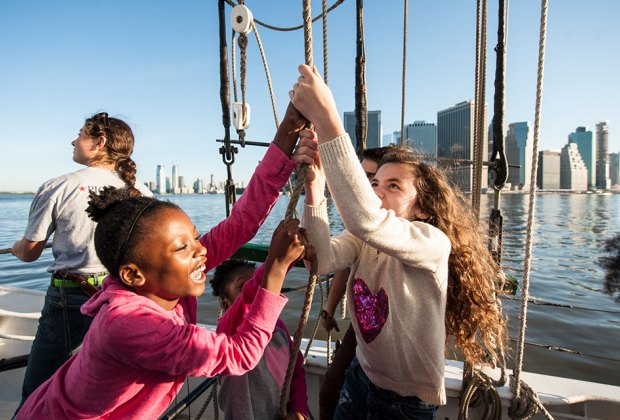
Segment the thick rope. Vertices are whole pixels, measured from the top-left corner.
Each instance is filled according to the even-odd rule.
[[[486,77],[486,51],[487,29],[487,0],[478,1],[479,8],[477,26],[477,41],[476,86],[474,122],[474,139],[472,177],[472,209],[477,219],[480,209],[480,196],[482,172],[483,150],[484,135],[485,129],[484,125],[485,107]]]
[[[501,400],[493,382],[489,377],[476,370],[469,368],[464,374],[468,377],[466,386],[461,395],[459,407],[459,420],[463,420],[468,418],[468,411],[470,406],[476,407],[484,403],[484,412],[480,418],[485,419],[499,420],[501,417],[502,407]]]
[[[404,130],[405,112],[406,81],[406,53],[407,37],[408,15],[408,0],[404,0],[403,31],[403,52],[402,57],[403,61],[402,68],[402,89],[401,112],[401,145],[405,145],[405,134]]]
[[[236,33],[233,28],[232,32],[231,47],[231,61],[232,79],[233,101],[237,103],[238,98],[237,93],[237,84],[236,61]]]
[[[364,40],[363,7],[363,0],[357,0],[356,5],[356,14],[357,20],[356,31],[356,57],[355,74],[356,78],[355,87],[355,108],[356,124],[355,128],[356,140],[356,154],[361,157],[361,153],[366,147],[367,125],[367,108],[366,85],[366,62]]]
[[[304,354],[304,360],[306,360],[311,346],[314,339],[317,333],[320,322],[320,317],[317,317],[311,334],[306,348]],[[320,293],[320,310],[323,310],[325,301],[323,289],[323,284],[320,282],[317,283]],[[328,367],[329,365],[329,359],[328,361]]]
[[[300,348],[302,336],[308,320],[310,310],[315,287],[318,277],[317,273],[318,265],[315,258],[311,263],[310,275],[298,327],[294,335],[294,345],[291,353],[280,400],[280,411],[283,418],[287,413],[287,407],[290,391],[290,386],[297,356]],[[313,66],[312,43],[311,6],[310,0],[303,0],[304,39],[305,55],[306,64],[312,68]],[[287,219],[293,217],[305,180],[307,172],[307,165],[303,164],[299,170],[297,183],[291,197],[285,216]]]
[[[322,0],[322,18],[323,40],[323,77],[324,81],[328,86],[328,41],[327,20],[327,16],[328,12],[327,7],[327,0]]]
[[[530,176],[530,187],[525,251],[520,318],[520,323],[517,353],[515,360],[513,390],[513,408],[517,405],[521,395],[521,383],[520,378],[522,369],[527,315],[527,308],[529,293],[529,279],[531,260],[532,235],[535,211],[536,189],[536,179],[538,164],[538,148],[541,114],[543,78],[546,34],[547,12],[547,0],[541,0],[541,7],[538,62],[536,96],[535,116],[532,157],[532,164]]]

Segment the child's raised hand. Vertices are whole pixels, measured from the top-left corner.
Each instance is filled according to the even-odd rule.
[[[298,69],[300,73],[300,76],[289,93],[290,101],[301,114],[314,124],[319,135],[320,141],[327,141],[345,133],[331,90],[324,82],[315,67],[312,69],[306,65],[300,65]]]
[[[282,265],[286,268],[294,262],[303,258],[305,249],[299,227],[299,220],[295,219],[282,220],[273,233],[268,255],[267,259],[271,259],[274,264]]]
[[[290,156],[293,151],[299,135],[299,132],[306,126],[308,122],[297,110],[291,103],[289,103],[283,120],[279,126],[273,143],[278,146],[284,153]]]

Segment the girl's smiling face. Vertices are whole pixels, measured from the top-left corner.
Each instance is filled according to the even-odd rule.
[[[206,249],[199,241],[199,237],[195,227],[187,215],[180,209],[167,208],[146,220],[153,227],[150,234],[146,236],[141,240],[138,251],[139,261],[126,264],[120,269],[123,282],[129,286],[137,293],[154,301],[167,310],[173,309],[179,298],[190,296],[197,297],[203,294],[205,289]]]
[[[393,210],[397,216],[411,221],[421,219],[428,217],[420,211],[416,205],[417,196],[418,194],[415,185],[415,177],[408,165],[400,163],[390,163],[383,164],[379,169],[371,182],[373,189],[382,202],[382,208],[386,209]]]

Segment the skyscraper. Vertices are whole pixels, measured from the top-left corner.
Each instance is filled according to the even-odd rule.
[[[473,165],[456,160],[472,160],[474,147],[474,107],[475,103],[472,99],[457,104],[452,107],[439,111],[437,115],[437,158],[454,159],[451,163],[442,164],[442,166],[450,166],[448,173],[452,183],[457,186],[464,192],[471,192],[472,185]],[[488,167],[482,167],[482,173],[481,188],[486,188],[488,184]],[[483,159],[488,156],[487,130],[484,130],[483,149]],[[483,126],[487,128],[486,117],[486,106],[485,106]]]
[[[596,187],[600,189],[608,189],[611,187],[609,158],[608,151],[608,121],[603,121],[596,124]]]
[[[156,181],[157,187],[156,192],[160,194],[164,194],[167,192],[166,189],[166,182],[165,165],[161,164],[159,164],[158,166],[157,164],[156,177]]]
[[[425,121],[414,121],[414,123],[405,125],[405,144],[420,153],[426,156],[437,157],[437,126],[433,123],[428,123]]]
[[[368,111],[367,116],[366,148],[376,148],[382,146],[382,134],[381,111]],[[344,121],[343,121],[345,130],[349,135],[353,145],[357,151],[358,147],[356,133],[356,117],[355,112],[344,112]]]
[[[545,150],[539,152],[539,159],[537,171],[537,188],[542,189],[560,189],[561,157],[561,152],[556,150]]]
[[[595,188],[596,184],[596,146],[594,137],[592,131],[587,130],[587,127],[582,126],[577,128],[575,132],[569,134],[568,139],[569,143],[573,143],[577,145],[580,155],[584,162],[588,172],[587,189]]]
[[[530,173],[532,165],[532,130],[530,129],[529,122],[517,122],[509,124],[505,145],[507,161],[511,164],[519,165],[519,168],[509,168],[508,178],[507,181],[511,183],[513,187],[517,187],[526,190],[530,188]]]
[[[620,184],[620,153],[609,153],[610,169],[610,176],[611,186]]]
[[[560,188],[578,191],[584,191],[588,189],[588,177],[589,173],[581,155],[577,143],[569,143],[563,147],[561,153],[560,184]]]
[[[177,164],[173,164],[172,166],[171,185],[171,192],[175,194],[179,192],[180,185],[179,184],[179,168]]]

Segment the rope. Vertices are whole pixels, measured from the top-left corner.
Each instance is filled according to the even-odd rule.
[[[482,172],[484,133],[485,100],[486,82],[486,51],[487,29],[487,0],[482,0],[482,5],[479,0],[477,14],[477,39],[476,86],[474,121],[474,139],[472,177],[472,209],[477,219],[480,209],[480,196]]]
[[[328,14],[327,5],[327,0],[322,0],[322,18],[323,40],[323,78],[326,85],[328,85],[328,59],[327,24],[327,12]]]
[[[234,102],[238,102],[237,89],[236,58],[236,39],[235,37],[236,33],[233,28],[232,32],[231,47],[231,60],[232,80],[233,98]]]
[[[287,32],[285,31],[295,31],[304,28],[304,24],[299,25],[292,27],[279,27],[268,24],[257,19],[253,19],[257,24],[271,30]],[[336,0],[334,4],[327,9],[326,13],[329,13],[345,1],[343,0]],[[236,4],[231,0],[224,0],[233,8]],[[318,15],[312,19],[312,23],[323,17],[322,13],[321,15]]]
[[[272,107],[276,128],[277,130],[279,123],[276,106],[273,89],[266,57],[264,53],[263,46],[256,26],[252,20],[251,25],[254,31],[257,42],[263,63],[269,90]]]
[[[314,326],[304,353],[304,360],[306,360],[312,343],[317,333],[320,322],[320,317],[317,317]],[[318,286],[320,293],[320,310],[324,310],[324,301],[325,301],[324,297],[323,286],[322,282],[318,282]],[[330,362],[329,359],[329,351],[328,354],[328,367]]]
[[[459,420],[468,419],[468,411],[470,406],[476,407],[484,402],[484,412],[480,419],[501,419],[502,405],[501,400],[493,382],[488,376],[471,368],[466,368],[463,374],[468,376],[467,385],[461,395],[459,406]]]
[[[304,330],[307,323],[315,287],[318,277],[317,272],[318,266],[316,258],[311,262],[310,274],[298,327],[294,335],[294,345],[290,357],[280,400],[280,411],[283,418],[287,413],[287,407],[290,391],[290,386],[297,356],[299,351]],[[305,58],[307,66],[313,68],[312,43],[311,8],[310,0],[303,0],[304,35]],[[288,220],[293,217],[305,180],[307,172],[307,163],[301,166],[298,176],[297,183],[291,197],[285,216]]]
[[[355,69],[356,73],[355,96],[355,108],[356,124],[355,131],[357,144],[355,149],[359,157],[361,153],[366,147],[367,123],[367,109],[366,86],[366,63],[364,41],[363,6],[363,0],[356,0],[357,31],[356,44],[356,64]]]
[[[555,303],[541,300],[537,298],[529,298],[527,302],[535,305],[556,307],[570,309],[598,312],[614,314],[620,314],[620,311],[600,309],[581,307],[572,305]],[[501,298],[504,299],[516,301],[521,299],[506,295],[502,295]]]
[[[207,408],[211,401],[213,401],[213,405],[214,409],[213,418],[214,420],[218,420],[219,416],[219,411],[217,401],[217,389],[218,383],[214,382],[210,393],[207,399],[197,414],[194,420],[200,420],[204,414]]]
[[[406,51],[407,37],[408,15],[408,0],[404,0],[404,12],[403,19],[404,23],[403,34],[403,54],[402,77],[402,90],[401,113],[401,145],[405,145],[405,134],[404,130],[405,112],[406,72]]]
[[[525,253],[519,333],[517,352],[515,363],[514,372],[512,409],[514,412],[520,403],[522,386],[520,378],[522,369],[525,337],[525,333],[527,314],[527,307],[529,292],[529,279],[531,259],[532,237],[535,210],[536,188],[536,179],[538,164],[538,146],[540,127],[540,117],[542,102],[542,93],[544,65],[547,13],[547,0],[541,0],[541,8],[539,42],[538,68],[537,73],[536,100],[534,134],[532,156],[532,166],[530,176],[530,188]]]

